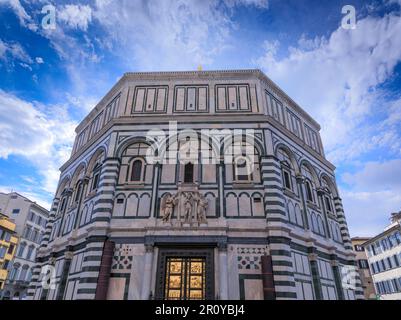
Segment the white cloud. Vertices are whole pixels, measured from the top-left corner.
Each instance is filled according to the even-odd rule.
[[[390,214],[393,212],[398,212],[401,208],[401,192],[385,191],[363,192],[359,192],[340,190],[350,232],[351,236],[373,236],[383,231],[386,226],[390,224]]]
[[[43,64],[44,62],[43,58],[41,57],[36,57],[35,60],[38,64]]]
[[[344,173],[341,179],[355,190],[362,191],[389,191],[387,190],[397,191],[401,194],[401,159],[395,159],[381,162],[374,161],[368,162],[364,164],[363,168],[355,173]],[[401,202],[400,204],[400,210],[401,208]]]
[[[71,151],[71,147],[74,139],[76,123],[70,119],[64,106],[45,106],[35,103],[31,103],[23,100],[9,93],[0,90],[0,139],[2,142],[0,146],[0,158],[6,158],[11,155],[23,156],[28,162],[36,167],[42,179],[40,187],[43,191],[53,193],[55,190],[59,176],[59,168],[69,157]]]
[[[350,232],[355,236],[371,236],[377,234],[383,230],[389,223],[390,213],[401,211],[401,159],[395,159],[386,161],[373,161],[365,163],[360,170],[354,173],[346,173],[342,175],[341,179],[348,187],[341,192],[343,198],[344,208],[346,208],[348,221],[350,228]]]
[[[143,70],[194,70],[200,64],[206,66],[212,64],[216,56],[230,46],[231,31],[235,28],[232,18],[232,8],[240,5],[255,6],[259,8],[267,8],[269,2],[261,0],[227,0],[223,2],[215,0],[206,0],[202,1],[192,0],[176,0],[132,1],[117,2],[105,0],[97,0],[93,12],[94,19],[104,28],[106,37],[102,42],[109,47],[112,47],[111,51],[119,56],[129,65],[138,65]]]
[[[15,59],[23,62],[27,64],[31,64],[33,62],[32,59],[22,46],[18,43],[16,42],[6,42],[0,39],[0,60],[7,62]]]
[[[341,177],[344,183],[340,189],[345,211],[352,236],[371,236],[380,232],[389,222],[390,213],[401,209],[401,160],[382,161],[370,162],[361,167],[368,152],[376,151],[377,159],[383,159],[384,151],[398,158],[401,154],[401,100],[389,101],[380,85],[392,78],[396,66],[401,60],[401,39],[398,35],[401,28],[401,18],[397,12],[381,17],[367,17],[359,20],[355,30],[336,29],[328,38],[324,37],[309,39],[305,36],[301,37],[297,47],[290,48],[286,57],[278,57],[279,42],[265,42],[265,55],[254,61],[295,100],[299,102],[322,126],[322,135],[327,157],[345,171],[347,163],[359,166],[359,171],[352,173],[346,173]]]
[[[293,98],[319,121],[323,128],[322,133],[324,145],[328,151],[328,157],[336,163],[356,157],[374,148],[378,141],[389,146],[397,139],[401,140],[400,135],[395,126],[386,130],[378,130],[379,126],[370,126],[366,122],[368,117],[375,113],[390,117],[390,110],[387,105],[378,86],[391,77],[395,67],[401,60],[401,37],[397,36],[401,28],[401,17],[397,14],[390,14],[380,18],[369,17],[359,20],[355,30],[336,29],[328,38],[307,39],[304,35],[300,40],[298,46],[289,49],[288,56],[281,58],[277,57],[278,43],[265,42],[266,53],[255,62]]]
[[[62,21],[66,23],[66,25],[72,28],[76,29],[80,29],[86,31],[88,27],[92,20],[92,8],[88,5],[67,5],[60,7],[57,11],[57,18]]]
[[[12,9],[18,18],[21,25],[28,28],[33,31],[37,31],[38,27],[37,26],[33,21],[31,17],[26,11],[19,0],[0,0],[0,5],[4,5]]]

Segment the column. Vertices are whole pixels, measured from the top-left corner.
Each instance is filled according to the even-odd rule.
[[[75,215],[75,219],[74,223],[73,230],[78,228],[80,223],[81,215],[81,210],[82,202],[88,186],[89,181],[89,177],[85,176],[81,181],[82,181],[82,186],[81,193],[79,196],[79,201],[77,206],[77,210]]]
[[[310,229],[309,224],[308,216],[308,212],[306,203],[305,198],[303,185],[304,183],[304,179],[301,175],[297,175],[296,179],[299,192],[301,196],[302,203],[303,209],[304,227],[306,230]]]
[[[153,182],[152,191],[151,208],[150,217],[155,218],[156,218],[158,213],[156,212],[157,208],[158,192],[159,178],[161,167],[160,163],[156,163],[154,167],[154,173]]]
[[[113,259],[115,243],[107,239],[104,244],[103,251],[103,255],[102,255],[98,278],[96,291],[95,300],[106,300],[107,298],[108,289],[111,269]]]
[[[225,243],[219,243],[218,245],[219,267],[219,296],[221,300],[228,300],[228,265],[227,248],[227,244]]]
[[[334,202],[337,218],[338,224],[339,222],[341,234],[345,249],[352,250],[352,246],[350,237],[347,224],[345,217],[341,198],[335,196],[334,201]]]
[[[45,230],[40,247],[41,248],[46,248],[48,244],[53,225],[58,208],[58,207],[60,200],[57,196],[56,198],[54,198],[46,225]]]
[[[293,261],[291,253],[291,240],[287,235],[286,237],[282,236],[283,232],[281,231],[274,232],[281,235],[277,235],[268,237],[269,249],[272,260],[273,276],[276,296],[276,300],[293,300],[297,298],[294,275],[293,270]]]
[[[261,256],[261,266],[262,276],[263,286],[264,300],[276,300],[275,293],[274,277],[273,272],[272,260],[271,256],[264,254],[266,255]]]
[[[332,255],[331,258],[331,263],[330,261],[332,268],[334,277],[336,288],[338,300],[344,300],[344,294],[342,284],[342,280],[336,255]]]
[[[65,254],[63,268],[58,288],[57,295],[54,300],[63,300],[65,292],[67,282],[69,274],[70,267],[73,256],[72,248],[68,248],[70,249]]]
[[[118,158],[106,158],[103,164],[99,182],[99,194],[98,199],[95,204],[92,215],[92,222],[99,222],[106,227],[107,227],[112,215],[112,211],[114,203],[114,198],[115,188],[117,181],[119,172],[119,168],[120,162]]]
[[[355,296],[356,300],[365,300],[361,277],[358,271],[357,263],[356,260],[350,260],[352,261],[348,261],[348,265],[352,265],[354,268],[354,273],[353,275],[355,279]]]
[[[103,248],[104,244],[107,239],[106,236],[94,235],[87,238],[87,243],[85,253],[83,259],[82,268],[80,276],[80,281],[78,285],[76,300],[94,300],[96,293],[98,279],[101,267],[101,263],[103,252]]]
[[[264,205],[266,217],[269,226],[278,226],[283,223],[287,224],[286,217],[286,210],[285,203],[283,195],[283,189],[281,171],[281,167],[278,159],[272,155],[261,157],[261,169],[262,179],[264,187]]]
[[[28,288],[27,293],[27,299],[29,300],[33,300],[35,296],[36,292],[40,288],[41,284],[39,281],[40,275],[42,269],[43,263],[39,257],[37,257],[35,263],[34,269],[33,269],[31,281]]]
[[[316,248],[312,247],[308,248],[308,253],[309,251],[308,257],[311,269],[311,272],[313,284],[315,295],[315,299],[318,300],[323,300],[322,288],[320,278],[318,264],[318,257]]]
[[[145,261],[143,273],[143,279],[141,291],[141,300],[149,300],[151,293],[152,268],[153,264],[154,247],[153,244],[146,244],[145,247]]]
[[[218,214],[219,212],[219,217],[224,217],[225,213],[224,194],[224,164],[220,162],[221,163],[217,164],[218,172],[218,188],[219,195],[218,193],[219,200],[219,209]]]
[[[27,299],[31,300],[34,298],[35,292],[39,287],[40,283],[39,282],[40,272],[42,268],[42,264],[40,261],[41,254],[39,253],[42,249],[47,247],[52,229],[56,213],[57,212],[60,199],[56,196],[53,200],[48,219],[46,223],[45,232],[42,238],[41,244],[37,250],[37,254],[35,266],[33,270],[32,275],[31,281],[27,291]]]
[[[59,228],[58,226],[57,234],[54,234],[54,238],[60,237],[62,234],[64,226],[64,221],[66,212],[68,209],[70,198],[71,196],[72,198],[73,190],[72,188],[69,188],[63,192],[62,195],[62,199],[65,195],[66,198],[65,207],[62,213],[61,213],[62,215],[60,219]]]
[[[326,227],[326,236],[327,238],[331,238],[331,233],[328,221],[327,214],[326,205],[324,199],[325,191],[319,188],[317,191],[318,198],[322,209]]]
[[[268,155],[261,158],[261,167],[262,179],[264,187],[264,202],[267,225],[269,233],[268,240],[272,262],[273,277],[275,288],[275,295],[277,300],[293,299],[297,299],[293,269],[293,264],[290,245],[291,241],[289,234],[285,201],[283,194],[283,189],[281,167],[279,159],[273,155]]]

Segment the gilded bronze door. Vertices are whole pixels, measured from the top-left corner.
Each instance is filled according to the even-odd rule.
[[[169,251],[162,251],[159,257],[158,280],[156,291],[156,299],[175,300],[197,300],[214,299],[213,294],[213,255],[209,252],[188,252],[186,255],[186,251],[177,252]],[[176,256],[172,254],[177,253]]]
[[[205,300],[205,258],[181,258],[167,257],[166,274],[164,296],[166,300]]]

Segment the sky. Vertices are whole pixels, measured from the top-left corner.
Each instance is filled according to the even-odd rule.
[[[389,224],[390,213],[401,209],[401,0],[336,1],[332,0],[151,0],[94,0],[88,1],[0,0],[0,192],[15,190],[49,209],[58,182],[60,166],[69,158],[77,125],[126,71],[155,71],[196,70],[200,64],[206,70],[259,68],[321,124],[321,134],[327,159],[337,167],[336,176],[351,236],[373,236]],[[347,13],[341,13],[346,4],[355,7],[356,19],[353,28],[344,27],[342,22]],[[55,9],[54,19],[48,15],[48,4]]]

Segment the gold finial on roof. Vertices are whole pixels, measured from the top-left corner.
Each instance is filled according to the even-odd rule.
[[[199,71],[203,71],[203,69],[202,65],[198,65],[197,71],[198,70]]]

